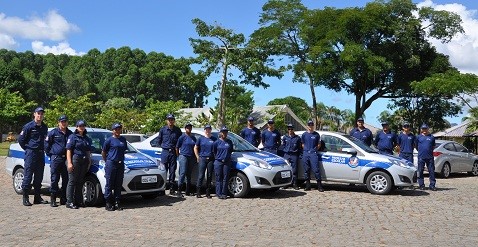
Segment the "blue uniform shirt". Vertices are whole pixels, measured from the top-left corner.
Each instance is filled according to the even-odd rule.
[[[272,131],[271,131],[268,129],[267,129],[263,131],[261,136],[264,148],[272,149],[276,149],[280,146],[281,140],[281,135],[279,131],[275,129]]]
[[[373,135],[371,131],[367,128],[363,129],[362,132],[359,128],[355,128],[351,130],[350,135],[360,140],[366,144],[366,145],[371,146],[373,138]]]
[[[209,138],[208,138],[204,136],[200,136],[198,140],[196,142],[196,146],[198,146],[199,152],[199,156],[202,157],[212,157],[214,156],[213,151],[213,146],[214,142],[218,139],[216,137],[212,136]]]
[[[175,148],[178,140],[182,133],[181,129],[179,127],[175,126],[171,129],[167,126],[163,126],[160,130],[158,136],[158,146],[165,149],[171,149]]]
[[[224,162],[230,161],[232,152],[233,150],[233,144],[231,140],[227,139],[223,140],[219,139],[214,142],[213,147],[213,151],[215,159]]]
[[[386,132],[382,131],[379,131],[376,135],[375,139],[374,144],[379,150],[382,150],[393,151],[393,148],[396,146],[397,142],[397,137],[395,133],[391,131]]]
[[[415,142],[416,137],[415,136],[413,133],[406,134],[402,132],[398,137],[397,140],[397,144],[399,145],[401,154],[402,153],[413,153]]]
[[[416,145],[418,153],[418,158],[426,159],[430,159],[433,158],[433,152],[435,145],[435,140],[434,136],[430,134],[426,135],[421,134],[416,137]]]
[[[86,135],[86,129],[83,137],[78,133],[74,133],[70,135],[67,142],[66,147],[67,150],[72,150],[73,154],[75,155],[82,156],[86,156],[87,152],[91,151],[91,139],[87,136]]]
[[[48,134],[45,140],[45,152],[49,155],[65,155],[66,153],[66,144],[69,137],[69,136],[74,133],[69,129],[67,127],[65,133],[61,131],[59,127],[52,129]]]
[[[261,133],[259,129],[255,127],[251,128],[246,127],[240,132],[240,136],[250,143],[256,147],[259,145],[261,137]]]
[[[301,148],[302,143],[301,138],[297,135],[294,134],[293,136],[285,135],[282,138],[283,152],[288,153],[299,153],[299,151]]]
[[[179,153],[182,155],[190,157],[190,156],[194,156],[194,147],[197,141],[195,137],[191,134],[191,136],[189,136],[185,134],[183,134],[178,139],[176,147],[179,148]]]
[[[314,131],[315,132],[310,133],[308,132],[304,132],[301,137],[303,145],[304,145],[304,151],[311,151],[315,150],[316,151],[318,150],[317,146],[319,145],[321,140],[320,138],[320,134]]]
[[[18,139],[18,141],[20,145],[24,150],[28,149],[37,150],[44,150],[44,145],[45,139],[47,135],[48,129],[47,125],[42,122],[39,126],[34,122],[36,121],[31,121],[24,125]]]
[[[127,142],[125,138],[126,137],[120,136],[116,139],[114,136],[110,136],[105,142],[102,148],[102,151],[106,153],[106,160],[115,161],[124,161],[125,157],[125,152],[127,149]]]

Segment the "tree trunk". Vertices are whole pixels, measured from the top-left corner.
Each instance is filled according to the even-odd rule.
[[[225,49],[225,54],[223,66],[223,74],[222,78],[220,96],[219,103],[219,107],[217,119],[217,128],[221,128],[225,123],[225,90],[227,79],[227,67],[228,69],[227,60],[227,49]]]
[[[315,93],[314,82],[310,74],[308,73],[309,80],[309,84],[311,92],[313,108],[313,121],[315,121],[315,125],[316,129],[320,129],[319,126],[321,124],[319,121],[317,111],[317,104],[316,97]]]

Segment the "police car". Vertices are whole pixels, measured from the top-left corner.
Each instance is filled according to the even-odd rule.
[[[416,169],[412,163],[398,157],[389,155],[381,155],[375,149],[371,148],[352,136],[346,134],[324,131],[317,131],[321,137],[323,148],[318,152],[321,159],[319,166],[321,170],[322,181],[340,182],[358,184],[365,184],[370,192],[374,194],[387,194],[397,187],[408,187],[412,185],[416,182]],[[304,178],[303,167],[299,164],[298,180],[303,182]],[[297,131],[296,134],[300,136],[305,131]],[[310,175],[314,178],[312,170]]]
[[[249,193],[250,189],[267,189],[273,191],[290,184],[292,179],[292,170],[290,164],[284,159],[276,155],[266,152],[261,151],[239,136],[229,131],[227,138],[233,142],[234,150],[232,154],[232,164],[229,179],[229,193],[234,197],[244,197]],[[158,132],[144,141],[130,144],[140,151],[156,158],[160,161],[161,148],[156,146],[157,144]],[[192,133],[197,139],[204,134],[203,129],[197,128],[193,128]],[[192,185],[196,184],[198,172],[197,164],[192,171]],[[218,137],[218,130],[213,130],[211,135]],[[212,180],[215,181],[214,177]]]
[[[163,165],[159,164],[155,159],[139,152],[128,143],[128,149],[125,154],[125,168],[122,195],[140,195],[146,199],[152,199],[157,197],[160,193],[164,193],[166,177],[166,172]],[[87,134],[91,139],[94,150],[92,152],[92,164],[86,176],[83,188],[83,194],[85,205],[91,206],[103,203],[103,196],[106,182],[105,177],[105,165],[101,155],[101,148],[106,139],[112,135],[111,131],[105,129],[91,128],[87,128]],[[6,169],[8,174],[12,176],[13,180],[13,188],[17,194],[22,194],[22,190],[21,186],[24,175],[24,151],[17,142],[10,145],[10,147],[6,161]],[[42,185],[49,188],[51,183],[50,170],[50,159],[45,154],[45,167]],[[70,128],[73,132],[75,128]]]

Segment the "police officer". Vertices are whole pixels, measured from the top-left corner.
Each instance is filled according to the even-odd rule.
[[[76,129],[73,134],[69,136],[66,146],[67,152],[67,167],[69,179],[67,187],[67,199],[66,208],[77,209],[80,207],[84,207],[82,191],[85,176],[91,164],[91,139],[87,135],[86,124],[84,120],[80,120],[76,122]]]
[[[233,148],[233,144],[231,140],[227,139],[228,131],[228,127],[224,126],[220,128],[219,139],[214,142],[213,146],[214,162],[214,166],[216,182],[216,196],[221,199],[227,199],[228,183],[228,179],[231,166],[231,159]]]
[[[435,139],[433,135],[429,132],[429,128],[427,124],[423,124],[421,127],[421,134],[416,137],[415,145],[417,149],[418,153],[418,170],[417,175],[419,187],[420,191],[425,189],[423,172],[424,172],[424,167],[426,163],[429,174],[429,180],[430,182],[429,187],[431,191],[436,191],[435,169],[433,152],[435,145]]]
[[[51,185],[50,189],[51,195],[50,207],[57,207],[56,198],[59,192],[58,184],[61,175],[62,184],[60,199],[60,204],[65,206],[66,202],[66,190],[68,182],[68,175],[66,163],[66,144],[69,137],[72,133],[72,131],[68,129],[68,119],[65,115],[61,115],[58,119],[58,127],[51,130],[48,134],[45,140],[45,152],[50,158]]]
[[[124,165],[125,153],[127,149],[127,142],[125,137],[121,136],[122,131],[122,127],[121,123],[114,123],[112,126],[112,131],[113,135],[106,140],[102,148],[102,158],[105,163],[105,177],[106,181],[104,197],[106,204],[105,208],[107,211],[122,210],[124,209],[120,206],[121,193],[124,175],[125,163]],[[114,190],[114,196],[112,193]]]
[[[176,151],[179,157],[178,159],[179,165],[179,173],[178,186],[177,197],[183,197],[181,191],[181,187],[186,179],[186,189],[185,193],[187,197],[191,195],[191,174],[195,164],[196,164],[196,158],[194,154],[194,147],[197,141],[195,137],[191,134],[192,128],[192,124],[188,122],[185,126],[185,133],[180,136],[177,142]]]
[[[277,154],[278,149],[281,143],[281,135],[279,131],[275,129],[274,122],[273,118],[267,121],[268,125],[268,128],[263,131],[262,132],[261,137],[263,146],[265,151],[275,154]]]
[[[399,148],[399,157],[403,158],[412,163],[413,165],[413,151],[415,143],[415,139],[416,139],[415,135],[411,132],[410,127],[410,123],[406,122],[402,125],[403,130],[398,136],[397,140],[397,144]]]
[[[390,130],[388,122],[385,121],[381,123],[382,127],[382,131],[378,131],[375,138],[374,143],[374,144],[377,148],[378,149],[380,154],[394,155],[393,154],[393,150],[397,144],[397,138],[396,134],[392,131]]]
[[[197,159],[199,165],[198,170],[197,190],[196,197],[201,199],[201,195],[200,191],[203,181],[206,170],[207,170],[206,179],[206,197],[210,199],[210,189],[212,180],[212,176],[214,172],[214,164],[213,143],[218,139],[211,135],[212,129],[211,125],[207,124],[204,127],[204,136],[200,136],[197,140],[196,144],[194,148],[194,152]]]
[[[181,129],[175,125],[175,116],[172,114],[167,114],[166,118],[167,124],[159,130],[158,139],[158,146],[162,147],[161,157],[161,161],[164,165],[167,172],[169,171],[169,175],[168,184],[170,188],[170,195],[174,195],[175,193],[174,183],[175,179],[175,174],[177,166],[177,159],[176,146],[178,139],[182,134]]]
[[[40,194],[41,190],[41,184],[43,177],[45,162],[44,143],[48,130],[47,125],[43,123],[44,115],[44,109],[41,107],[37,107],[33,112],[34,119],[23,126],[22,130],[19,136],[18,141],[21,147],[25,150],[24,165],[24,177],[22,182],[23,200],[23,206],[32,206],[29,200],[29,193],[31,189],[31,183],[33,178],[34,194],[34,204],[48,204],[48,202],[42,199]]]
[[[302,142],[300,137],[295,134],[293,125],[289,123],[287,126],[287,134],[282,137],[282,143],[284,154],[284,158],[289,161],[292,167],[293,174],[292,181],[292,185],[294,189],[298,190],[297,180],[297,176],[299,157],[302,146]]]
[[[357,127],[353,129],[350,131],[350,135],[360,140],[366,144],[366,145],[371,146],[373,138],[373,134],[372,133],[369,129],[364,126],[364,119],[362,118],[358,118],[357,121]]]
[[[249,116],[247,120],[248,120],[248,123],[246,127],[241,130],[240,135],[243,138],[256,147],[258,147],[261,141],[261,133],[259,129],[254,126],[254,118],[251,116]]]
[[[311,189],[310,181],[310,177],[311,167],[314,172],[316,178],[317,184],[317,188],[320,192],[324,192],[321,181],[321,177],[319,163],[318,151],[320,150],[321,144],[321,139],[319,134],[315,130],[314,123],[311,119],[307,122],[308,130],[302,134],[301,138],[302,142],[303,154],[303,158],[302,162],[304,171],[304,177],[306,181],[306,185],[305,190],[307,191]]]

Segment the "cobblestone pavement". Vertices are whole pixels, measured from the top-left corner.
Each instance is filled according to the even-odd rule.
[[[398,190],[387,196],[379,196],[368,193],[365,187],[325,183],[325,192],[312,191],[306,193],[302,190],[282,190],[275,192],[254,192],[249,198],[222,200],[190,197],[179,199],[166,195],[150,201],[137,197],[129,197],[124,200],[125,211],[106,212],[103,207],[74,210],[63,207],[52,208],[48,205],[21,206],[21,197],[13,191],[11,178],[5,171],[5,158],[0,156],[0,190],[2,194],[0,202],[0,246],[88,245],[93,246],[245,246],[460,246],[476,246],[478,242],[478,178],[459,175],[437,181],[438,191]],[[45,189],[44,199],[49,198]]]

